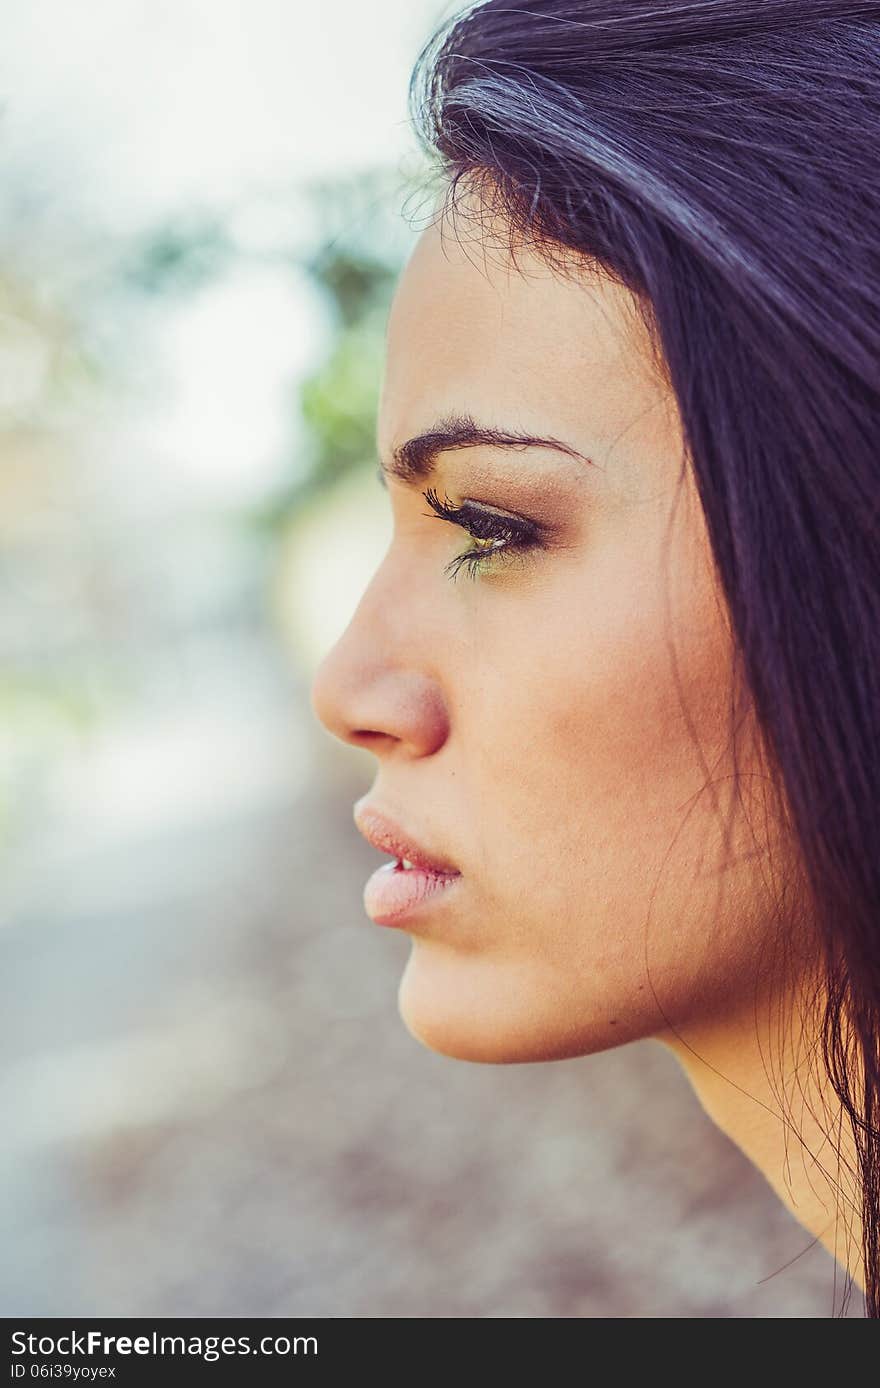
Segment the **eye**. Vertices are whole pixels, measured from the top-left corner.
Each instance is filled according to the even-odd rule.
[[[545,547],[540,527],[523,517],[496,514],[468,501],[457,507],[447,497],[441,503],[434,488],[422,493],[435,515],[466,530],[475,543],[471,548],[456,557],[446,566],[445,573],[454,580],[462,566],[466,566],[470,577],[474,578],[489,564],[523,557],[526,552]]]

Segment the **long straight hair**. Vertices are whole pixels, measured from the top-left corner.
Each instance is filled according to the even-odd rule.
[[[794,837],[824,952],[820,1055],[855,1137],[868,1316],[880,1314],[880,432],[880,4],[822,0],[534,0],[521,8],[488,0],[441,23],[416,60],[410,83],[410,114],[420,145],[444,178],[449,200],[475,176],[491,189],[508,226],[552,259],[559,249],[588,258],[633,292],[644,311],[673,388],[747,690]]]

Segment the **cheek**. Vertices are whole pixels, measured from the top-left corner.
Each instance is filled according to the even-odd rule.
[[[564,971],[588,944],[593,987],[619,996],[645,984],[645,969],[667,1005],[684,1008],[695,991],[707,1002],[753,967],[767,915],[756,886],[754,825],[740,814],[732,773],[731,643],[703,545],[681,529],[664,548],[662,527],[631,534],[628,543],[595,544],[581,562],[578,584],[547,585],[529,601],[511,599],[509,621],[485,641],[477,701],[468,718],[473,744],[467,759],[487,870],[484,889],[495,898],[487,917],[496,923],[499,949],[527,948]],[[749,750],[737,743],[737,765],[748,768]],[[513,655],[500,630],[520,633]]]

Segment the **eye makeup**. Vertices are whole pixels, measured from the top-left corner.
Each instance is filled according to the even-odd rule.
[[[472,501],[465,501],[458,505],[451,503],[447,495],[441,502],[434,487],[422,493],[436,516],[465,530],[474,542],[472,547],[454,558],[445,568],[446,575],[454,580],[464,565],[470,577],[475,578],[488,566],[517,560],[521,562],[530,551],[549,548],[547,532],[538,523],[515,513],[503,513]]]

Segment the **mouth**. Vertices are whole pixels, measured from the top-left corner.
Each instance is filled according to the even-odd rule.
[[[447,895],[461,879],[461,872],[447,858],[426,849],[385,815],[361,801],[354,806],[355,823],[362,835],[376,848],[391,855],[394,861],[382,865],[371,875],[364,888],[363,901],[365,912],[377,924],[398,925],[429,902],[435,903],[440,895]]]

